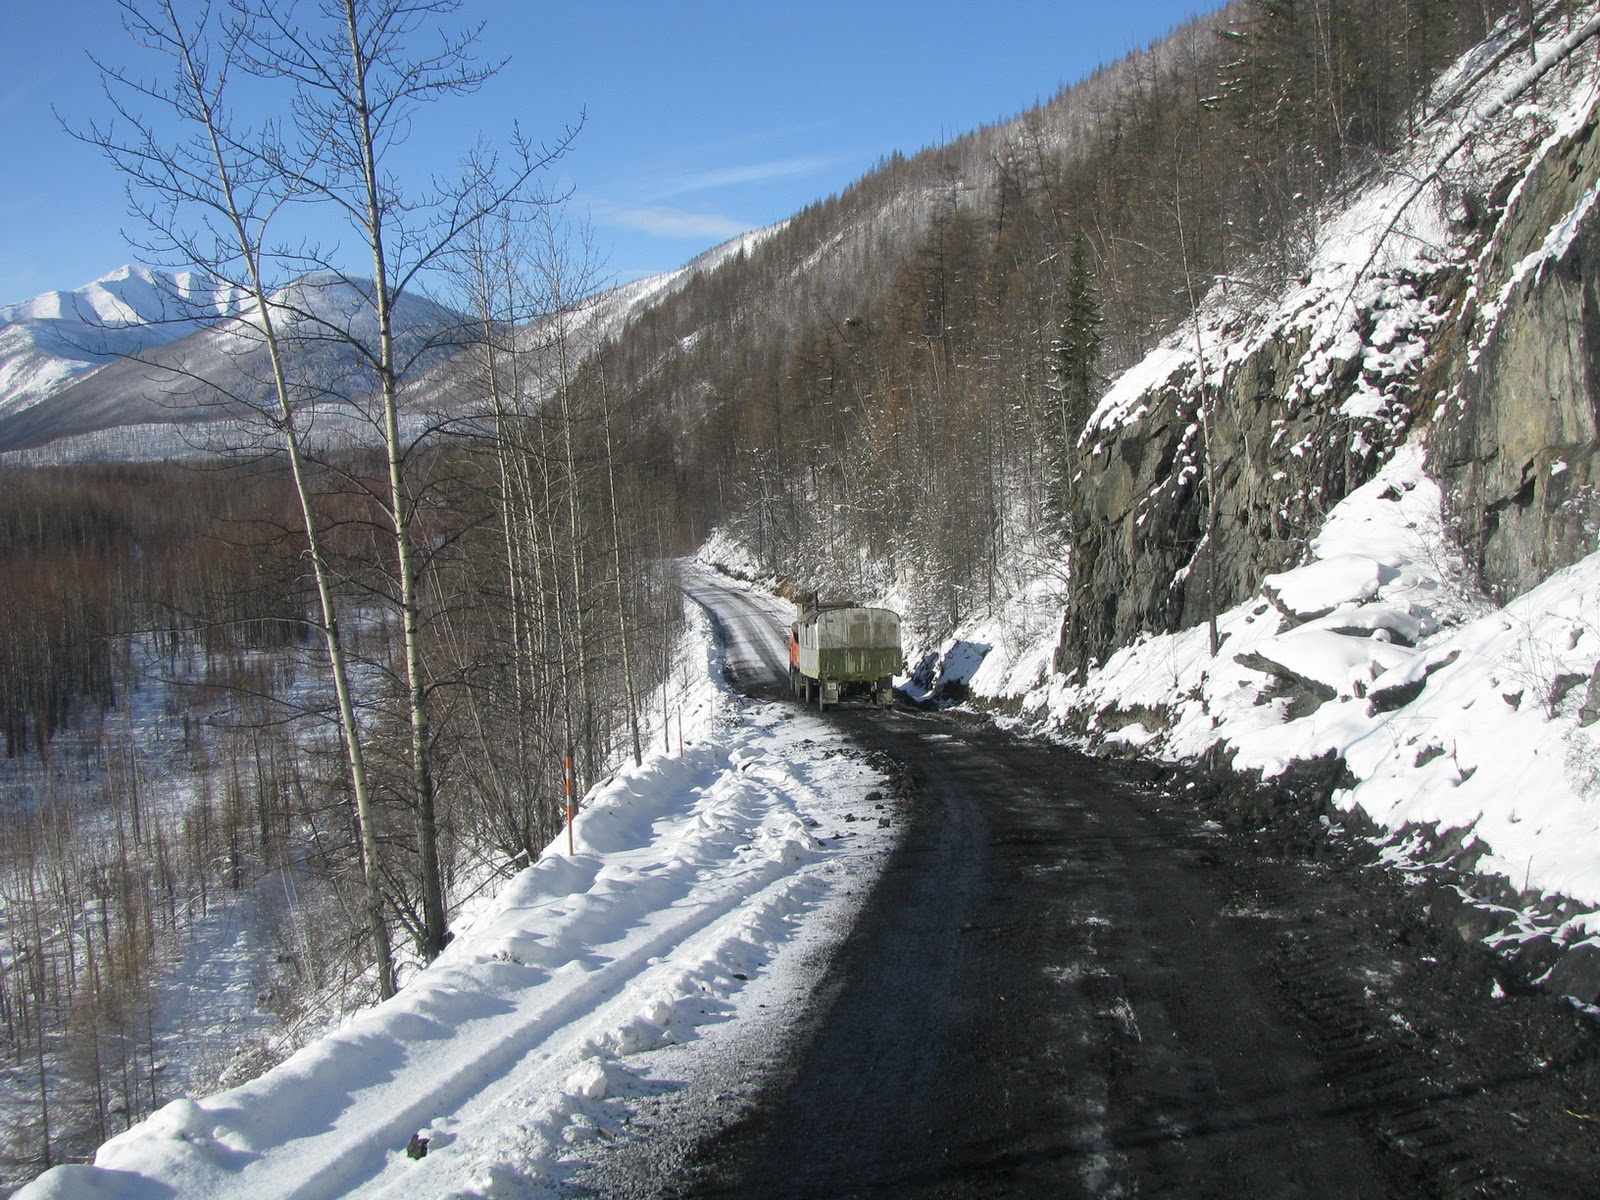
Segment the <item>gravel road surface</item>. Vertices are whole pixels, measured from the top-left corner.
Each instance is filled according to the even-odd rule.
[[[658,1133],[618,1158],[596,1194],[685,1197],[1312,1196],[1600,1196],[1600,1035],[1595,1020],[1538,991],[1429,915],[1429,892],[1378,866],[1362,838],[1320,822],[1320,798],[1267,793],[1148,765],[1110,763],[1009,733],[974,715],[842,707],[833,715],[898,781],[895,809],[905,837],[798,1024],[750,1055],[723,1083],[716,1120],[677,1124],[663,1111]],[[701,582],[696,593],[739,644],[762,643],[763,604]],[[785,691],[760,649],[740,652],[742,687]]]

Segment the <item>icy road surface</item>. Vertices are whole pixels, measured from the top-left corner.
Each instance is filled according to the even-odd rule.
[[[723,651],[723,673],[728,683],[744,693],[788,686],[788,660],[787,629],[795,614],[790,604],[762,592],[732,587],[728,580],[696,564],[685,564],[683,580],[684,593],[705,611]]]
[[[692,634],[670,695],[688,733],[678,758],[676,710],[669,748],[592,791],[576,823],[576,854],[568,857],[564,835],[478,912],[458,916],[449,950],[400,992],[251,1083],[211,1097],[177,1100],[100,1149],[93,1165],[58,1166],[21,1192],[29,1200],[323,1197],[534,1197],[563,1195],[571,1173],[609,1143],[630,1140],[639,1104],[663,1102],[681,1114],[717,1104],[696,1085],[753,1039],[764,1049],[780,1044],[787,1017],[809,992],[896,836],[874,772],[838,729],[796,707],[747,700],[726,688],[713,624],[727,637],[729,673],[750,684],[783,665],[783,603],[722,588],[713,597],[691,579],[689,588],[718,615],[689,606]],[[427,1157],[411,1160],[405,1146],[418,1133],[429,1140]]]

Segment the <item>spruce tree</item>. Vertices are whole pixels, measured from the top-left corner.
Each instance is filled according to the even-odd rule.
[[[1049,432],[1056,461],[1056,504],[1058,517],[1065,519],[1067,494],[1076,463],[1076,443],[1088,419],[1097,395],[1098,372],[1096,368],[1103,341],[1101,330],[1103,319],[1089,259],[1089,246],[1081,228],[1074,235],[1064,289],[1063,317],[1052,349],[1056,358],[1057,421]]]

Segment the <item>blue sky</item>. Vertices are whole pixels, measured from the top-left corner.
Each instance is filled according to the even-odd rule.
[[[574,211],[588,220],[607,275],[622,280],[672,268],[740,231],[772,223],[846,187],[892,150],[910,153],[1021,111],[1132,49],[1146,45],[1194,13],[1220,7],[1218,0],[1121,0],[1113,4],[1052,0],[787,0],[656,0],[468,0],[456,21],[485,20],[484,55],[511,59],[503,73],[475,96],[438,108],[417,123],[405,157],[449,167],[479,134],[503,144],[514,122],[539,139],[586,114],[586,123],[555,184],[572,189]],[[63,133],[51,108],[76,126],[108,114],[88,52],[131,66],[140,62],[121,28],[114,0],[32,0],[12,6],[0,53],[0,304],[81,285],[136,257],[120,232],[129,226],[119,178],[89,149]]]

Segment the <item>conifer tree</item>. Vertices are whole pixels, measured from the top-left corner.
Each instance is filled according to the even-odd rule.
[[[1074,471],[1077,440],[1088,419],[1096,396],[1098,379],[1097,364],[1103,344],[1103,317],[1090,263],[1088,241],[1080,228],[1074,235],[1064,287],[1064,312],[1052,350],[1055,356],[1056,422],[1049,432],[1056,460],[1056,503],[1058,515],[1066,514],[1066,495]]]
[[[1103,318],[1089,258],[1089,244],[1080,228],[1074,235],[1065,287],[1064,313],[1055,347],[1061,391],[1062,434],[1069,440],[1075,440],[1089,414],[1098,378],[1096,368],[1103,341],[1101,330]]]

